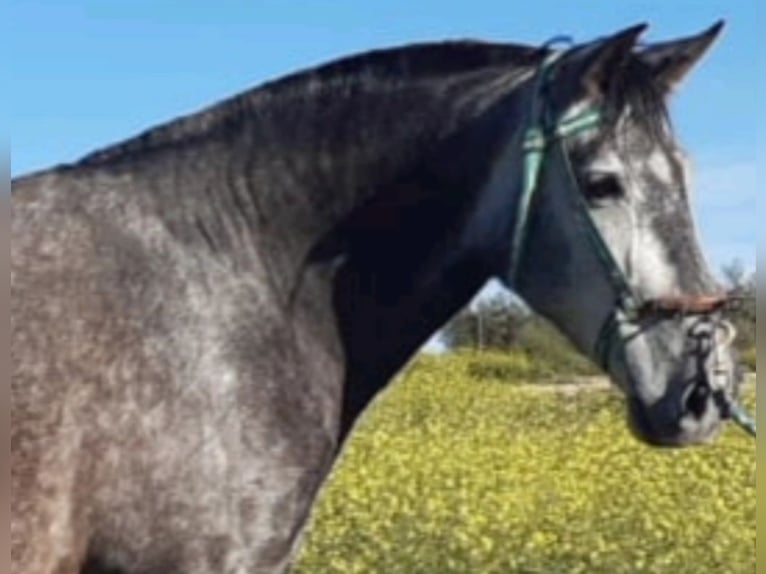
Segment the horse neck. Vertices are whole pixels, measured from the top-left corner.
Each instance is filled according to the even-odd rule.
[[[345,264],[339,272],[334,285],[335,297],[335,310],[346,360],[346,374],[341,419],[341,439],[347,435],[358,417],[373,398],[407,362],[437,329],[470,300],[486,282],[489,276],[481,261],[464,254],[449,260],[445,254],[424,267],[407,281],[385,280],[376,277],[374,272],[363,269],[352,263]]]
[[[523,160],[517,156],[524,113],[519,113],[524,99],[509,98],[493,112],[484,115],[476,128],[461,135],[424,161],[412,177],[388,192],[386,199],[361,212],[335,237],[336,251],[348,254],[336,281],[336,313],[341,327],[348,366],[342,428],[347,432],[355,419],[371,399],[437,329],[472,298],[491,276],[500,271],[495,268],[510,235],[507,224],[513,220],[514,195],[518,188]],[[404,199],[413,198],[412,203],[395,215],[386,217],[385,208],[395,209],[402,194]],[[385,231],[386,219],[397,223]],[[383,230],[375,230],[375,221]]]
[[[341,254],[345,247],[333,242],[347,240],[362,228],[364,234],[394,235],[403,215],[420,206],[441,202],[448,189],[420,185],[414,172],[431,156],[431,172],[442,172],[439,177],[456,192],[468,193],[475,182],[467,180],[463,165],[467,158],[446,158],[432,153],[497,101],[501,94],[508,92],[509,77],[519,76],[518,70],[503,77],[497,71],[482,83],[478,78],[454,83],[448,91],[424,84],[414,90],[404,87],[369,94],[308,99],[300,105],[291,100],[276,100],[244,118],[234,127],[206,140],[195,142],[164,160],[158,155],[158,163],[166,161],[164,185],[152,185],[165,191],[168,218],[176,214],[179,188],[197,212],[194,227],[204,229],[204,243],[220,243],[231,256],[243,260],[251,255],[266,259],[277,284],[294,287],[300,281],[305,261],[323,249],[332,256]],[[147,171],[158,173],[157,165]]]
[[[345,100],[342,95],[309,100],[294,108],[295,102],[276,99],[268,106],[239,117],[237,122],[209,134],[115,160],[80,167],[113,179],[112,186],[123,202],[141,203],[189,253],[209,252],[215,259],[228,260],[238,277],[258,268],[257,278],[289,312],[291,298],[304,310],[321,307],[314,316],[300,311],[294,316],[297,322],[316,317],[323,337],[337,329],[344,356],[347,376],[343,421],[346,430],[366,404],[419,347],[478,291],[491,275],[486,263],[477,253],[487,246],[461,240],[499,153],[506,151],[508,136],[519,130],[518,108],[514,93],[529,69],[495,70],[483,77],[476,74],[450,84],[408,86]],[[221,266],[194,266],[199,273]]]

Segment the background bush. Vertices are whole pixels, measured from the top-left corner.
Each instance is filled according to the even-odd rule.
[[[752,372],[756,372],[756,362],[757,353],[754,347],[743,352],[741,358],[742,362],[748,371]]]

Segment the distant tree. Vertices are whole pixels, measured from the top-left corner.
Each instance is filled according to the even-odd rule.
[[[747,286],[748,282],[747,272],[744,264],[741,259],[735,259],[732,261],[723,265],[721,271],[727,288],[731,290],[738,290]]]
[[[440,333],[440,339],[447,348],[453,350],[467,348],[478,348],[477,322],[473,312],[469,307],[466,307],[453,317],[445,327],[443,327]]]
[[[756,317],[757,285],[755,273],[748,274],[741,260],[735,260],[722,267],[722,272],[728,292],[737,302],[732,309],[729,318],[738,330],[737,348],[741,351],[748,351],[754,348],[756,344]]]
[[[473,308],[467,307],[459,313],[442,329],[441,339],[449,349],[469,348],[480,349],[508,350],[513,347],[525,322],[529,319],[530,313],[523,304],[507,295],[496,295],[490,298],[477,301]]]

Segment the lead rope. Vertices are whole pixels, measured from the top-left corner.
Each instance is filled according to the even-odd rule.
[[[719,326],[726,331],[727,337],[724,341],[715,345],[715,355],[714,374],[718,377],[723,376],[727,376],[729,372],[723,355],[725,350],[729,350],[735,341],[737,334],[736,328],[730,321],[722,321]],[[732,397],[728,401],[727,407],[732,420],[738,426],[751,436],[756,438],[756,421],[741,404]]]
[[[735,403],[730,406],[730,413],[733,421],[748,434],[754,438],[756,438],[756,421],[742,406],[737,403]]]

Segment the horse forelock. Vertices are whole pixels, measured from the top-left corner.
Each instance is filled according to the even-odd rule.
[[[602,138],[613,138],[618,137],[621,125],[629,124],[637,128],[654,143],[669,146],[673,145],[673,129],[667,102],[667,97],[665,89],[656,78],[650,67],[637,56],[627,59],[623,65],[618,68],[606,87],[602,104],[605,112],[605,128],[602,132]]]

